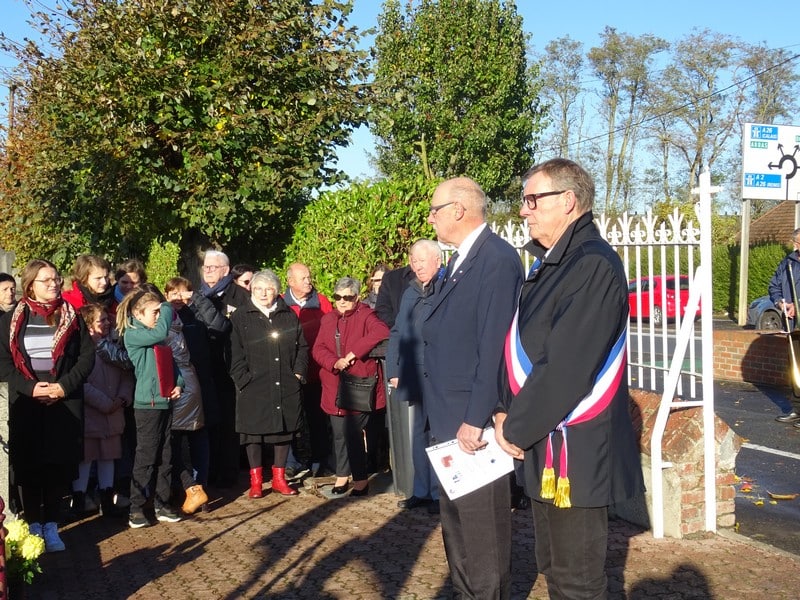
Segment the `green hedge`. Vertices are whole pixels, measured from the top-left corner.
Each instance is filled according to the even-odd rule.
[[[719,245],[712,248],[713,266],[713,296],[714,312],[726,312],[731,315],[735,314],[738,308],[740,245]],[[775,243],[766,243],[753,246],[749,250],[747,293],[748,304],[759,297],[767,294],[767,287],[779,263],[791,249],[786,246]]]
[[[365,282],[376,264],[385,263],[393,267],[407,265],[407,252],[410,245],[419,238],[436,238],[427,220],[432,193],[439,182],[420,179],[408,181],[386,181],[373,184],[355,184],[347,189],[325,192],[305,208],[297,223],[292,241],[285,251],[285,263],[280,274],[284,278],[286,267],[293,262],[302,262],[309,267],[316,286],[322,293],[330,294],[337,279],[344,276],[350,276]]]

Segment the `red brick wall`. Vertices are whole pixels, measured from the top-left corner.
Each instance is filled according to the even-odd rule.
[[[731,381],[739,381],[783,387],[788,385],[787,371],[788,367],[788,343],[784,334],[748,330],[714,330],[714,378]]]

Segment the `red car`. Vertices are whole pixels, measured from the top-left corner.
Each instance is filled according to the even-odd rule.
[[[641,318],[650,320],[659,326],[665,317],[669,320],[674,320],[677,314],[676,305],[679,306],[681,318],[685,315],[687,305],[689,297],[689,276],[679,276],[678,286],[674,275],[640,278],[637,289],[637,279],[629,281],[629,293],[630,315],[631,319],[638,318],[641,306]],[[696,317],[700,317],[700,309],[698,305]],[[651,315],[651,296],[653,304]],[[666,292],[664,295],[664,287],[666,287]],[[676,295],[679,299],[676,303]]]

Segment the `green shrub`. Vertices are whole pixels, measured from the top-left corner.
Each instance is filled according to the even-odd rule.
[[[740,245],[720,245],[712,248],[713,296],[714,312],[726,312],[734,316],[738,308]],[[767,294],[767,287],[779,263],[791,249],[781,244],[775,243],[765,243],[750,247],[748,265],[747,298],[748,304],[759,297]]]
[[[145,267],[149,282],[157,286],[162,292],[167,281],[178,274],[178,270],[177,265],[180,252],[179,244],[170,241],[162,242],[157,239],[152,242],[149,250],[148,257]]]
[[[382,262],[394,267],[407,264],[407,252],[410,245],[419,238],[434,238],[434,232],[427,222],[430,200],[438,181],[419,180],[387,181],[371,184],[355,184],[347,189],[324,192],[304,209],[296,226],[292,241],[285,251],[285,263],[282,275],[290,263],[299,262],[306,264],[312,273],[317,289],[326,294],[330,294],[337,279],[348,275],[364,282],[376,264]]]

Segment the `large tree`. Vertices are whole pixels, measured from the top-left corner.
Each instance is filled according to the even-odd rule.
[[[534,147],[540,128],[541,113],[538,103],[538,65],[528,66],[526,58],[526,36],[513,2],[493,0],[421,0],[401,8],[399,0],[387,0],[380,18],[374,53],[376,61],[375,84],[380,101],[371,120],[372,128],[378,139],[377,165],[385,175],[413,176],[422,173],[429,178],[468,175],[477,180],[491,197],[498,198],[506,192],[510,182],[531,165]]]
[[[548,137],[543,141],[544,149],[562,157],[579,159],[578,145],[581,139],[585,115],[584,104],[582,95],[583,87],[582,77],[584,68],[583,44],[566,36],[551,41],[547,44],[541,57],[541,78],[542,84],[541,95],[547,104],[546,108],[549,116]]]
[[[640,137],[638,125],[644,118],[645,99],[652,72],[655,55],[669,47],[667,41],[649,34],[636,37],[617,32],[614,28],[606,27],[601,35],[602,43],[589,51],[588,58],[600,83],[601,113],[603,117],[607,134],[604,167],[604,210],[629,210],[636,145]]]
[[[145,253],[152,239],[173,239],[189,249],[209,243],[233,247],[237,256],[278,256],[295,217],[313,189],[340,176],[330,165],[337,146],[347,144],[351,130],[364,122],[368,100],[364,82],[367,71],[367,54],[356,49],[360,34],[346,23],[352,3],[329,0],[187,0],[166,3],[161,0],[70,0],[71,8],[64,15],[37,13],[35,17],[55,52],[45,52],[32,43],[22,48],[5,44],[20,55],[22,84],[15,129],[9,133],[9,152],[4,158],[0,223],[4,244],[25,258],[35,255],[52,256],[65,265],[79,252],[92,251],[114,256]]]
[[[678,101],[678,105],[673,107],[674,123],[669,132],[669,143],[684,160],[685,169],[682,173],[682,182],[687,189],[696,184],[702,168],[710,168],[724,155],[731,137],[735,132],[744,102],[744,95],[740,85],[724,86],[729,77],[736,83],[741,77],[741,68],[737,63],[735,55],[736,42],[732,37],[712,32],[706,29],[693,31],[675,44],[672,61],[665,70],[661,79],[662,89],[667,90],[672,102]]]

